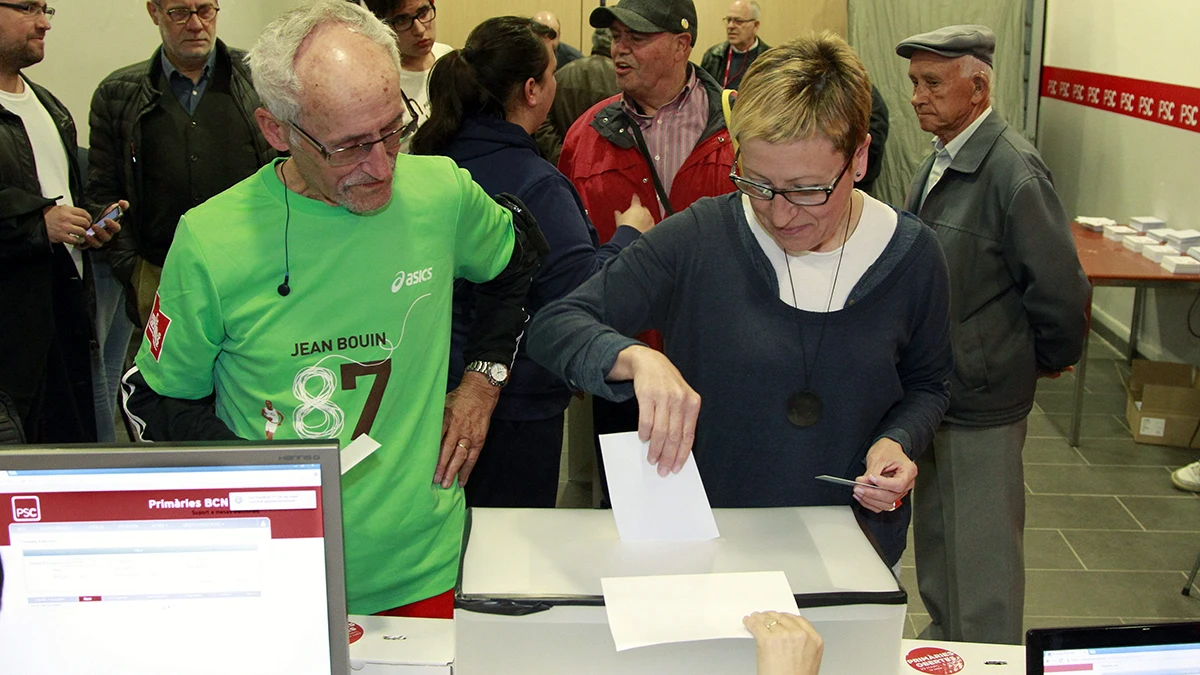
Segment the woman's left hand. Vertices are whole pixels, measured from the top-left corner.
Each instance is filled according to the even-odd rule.
[[[865,508],[876,513],[894,510],[900,506],[903,498],[912,490],[918,470],[915,463],[906,456],[900,444],[889,438],[880,438],[869,450],[866,457],[866,472],[856,478],[856,482],[875,484],[884,489],[861,487],[854,488],[854,498]]]

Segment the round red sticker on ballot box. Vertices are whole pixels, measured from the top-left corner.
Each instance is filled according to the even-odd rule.
[[[353,644],[363,637],[364,633],[364,629],[356,623],[348,622],[349,643]]]
[[[921,647],[909,651],[905,658],[908,665],[919,672],[935,675],[951,675],[961,672],[965,666],[965,662],[958,654],[941,648],[931,647]]]

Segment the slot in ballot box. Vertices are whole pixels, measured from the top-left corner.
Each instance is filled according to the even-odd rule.
[[[721,538],[697,542],[621,542],[611,511],[582,509],[472,509],[469,514],[455,616],[458,634],[456,672],[461,675],[500,673],[545,674],[755,673],[754,642],[748,638],[659,645],[617,652],[606,621],[600,578],[604,577],[749,572],[783,570],[803,613],[822,634],[826,647],[822,675],[897,674],[907,596],[861,530],[848,506],[781,508],[713,509]]]

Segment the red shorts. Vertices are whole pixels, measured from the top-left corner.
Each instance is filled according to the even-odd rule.
[[[452,589],[441,594],[403,606],[375,613],[379,616],[454,619],[454,590]]]

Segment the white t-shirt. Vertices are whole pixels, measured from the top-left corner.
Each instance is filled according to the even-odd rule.
[[[57,127],[49,113],[34,94],[32,88],[25,84],[23,93],[15,94],[0,90],[0,103],[9,111],[21,118],[33,150],[38,178],[42,191],[42,196],[49,199],[56,198],[59,205],[74,206],[70,189],[68,162],[74,161],[74,154],[68,156]],[[70,245],[69,250],[81,277],[83,273],[82,252]]]
[[[419,118],[418,127],[428,119],[430,110],[429,101],[428,83],[432,66],[428,70],[418,71],[400,70],[400,85],[404,93],[415,102]],[[451,46],[435,41],[431,51],[436,60],[454,50]],[[402,151],[407,153],[411,136],[403,144]]]
[[[858,225],[844,246],[829,252],[807,252],[796,255],[787,255],[764,229],[754,213],[748,195],[741,195],[746,218],[757,241],[775,269],[779,283],[780,300],[789,305],[805,311],[816,312],[837,311],[843,308],[851,291],[869,268],[877,260],[892,238],[898,224],[898,215],[892,208],[861,191],[857,191],[864,201]],[[836,277],[836,287],[831,289]],[[796,294],[793,298],[793,286]]]

